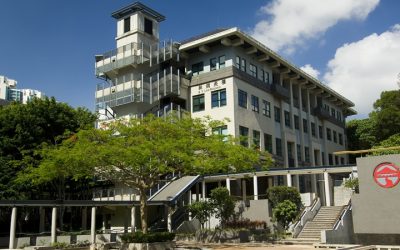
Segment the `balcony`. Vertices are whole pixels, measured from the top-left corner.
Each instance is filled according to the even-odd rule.
[[[345,126],[345,122],[343,121],[338,120],[330,114],[327,110],[320,106],[319,106],[315,108],[314,107],[313,114],[321,119],[327,120],[328,121],[340,127],[344,128]]]
[[[179,52],[178,47],[171,41],[150,45],[142,43],[140,44],[132,43],[107,52],[101,55],[96,56],[96,61],[95,65],[96,69],[95,73],[98,77],[111,74],[114,71],[128,66],[132,66],[149,62],[150,66],[155,65],[167,60],[172,59],[175,55],[177,60],[179,60]]]
[[[280,97],[281,98],[285,99],[289,99],[290,97],[290,91],[279,84],[275,83],[274,82],[271,86],[272,93]]]
[[[171,67],[159,72],[155,72],[147,75],[139,74],[135,75],[129,74],[126,77],[123,75],[118,78],[114,84],[105,83],[97,86],[96,97],[96,111],[103,109],[107,106],[111,108],[133,102],[151,104],[158,101],[163,97],[171,94],[176,95],[180,95],[180,89],[182,84],[187,85],[187,80],[181,77],[179,71]]]

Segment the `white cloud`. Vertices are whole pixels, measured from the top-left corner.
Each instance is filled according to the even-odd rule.
[[[313,68],[310,64],[307,64],[301,67],[299,68],[304,71],[310,75],[318,79],[318,77],[320,74],[320,73],[317,69]]]
[[[332,88],[354,102],[357,110],[361,116],[366,116],[372,109],[373,104],[383,90],[391,90],[399,88],[396,83],[397,77],[400,71],[400,24],[397,24],[387,31],[381,34],[372,34],[358,41],[349,44],[345,44],[341,47],[337,49],[333,59],[329,61],[326,72],[323,78],[326,83]]]
[[[250,31],[251,35],[262,42],[273,50],[282,51],[288,54],[293,53],[298,46],[303,46],[310,39],[317,38],[327,30],[338,22],[344,20],[364,20],[368,15],[378,4],[380,0],[301,0],[275,0],[265,6],[261,7],[260,12],[263,15],[264,19],[257,23],[254,28]]]

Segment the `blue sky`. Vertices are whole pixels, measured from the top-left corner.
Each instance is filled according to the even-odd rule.
[[[383,89],[396,89],[396,72],[400,72],[400,63],[396,62],[400,55],[400,50],[396,44],[400,44],[400,21],[398,11],[400,7],[400,1],[392,0],[347,0],[339,4],[337,0],[270,0],[235,1],[229,0],[211,1],[207,0],[199,1],[176,0],[164,1],[143,1],[143,3],[165,15],[167,19],[161,24],[161,38],[172,39],[179,41],[217,28],[236,26],[254,36],[300,67],[309,64],[305,69],[312,73],[319,73],[318,77],[339,92],[355,102],[361,116],[365,116],[371,108],[371,104]],[[115,38],[116,29],[115,20],[109,15],[114,11],[133,2],[125,0],[117,1],[39,0],[35,1],[9,0],[2,0],[0,4],[0,74],[18,81],[18,88],[31,88],[40,90],[74,106],[84,106],[93,110],[95,85],[100,81],[94,77],[94,55],[102,53],[115,48]],[[356,88],[371,89],[371,94],[357,93]],[[382,67],[374,67],[374,61],[382,65]]]

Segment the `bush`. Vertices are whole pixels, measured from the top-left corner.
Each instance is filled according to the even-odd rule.
[[[273,208],[277,206],[278,204],[284,202],[282,201],[288,200],[295,204],[297,208],[297,212],[298,210],[299,212],[303,205],[302,204],[301,197],[299,192],[296,188],[292,187],[280,186],[274,186],[276,187],[272,187],[267,190],[267,197],[269,201],[270,201]]]
[[[216,218],[221,219],[221,225],[223,228],[228,220],[233,216],[235,207],[235,202],[234,200],[230,194],[228,189],[224,187],[220,187],[213,189],[211,192],[211,201],[212,205],[215,209],[215,214]]]
[[[70,245],[70,244],[63,242],[55,242],[51,244],[51,246],[57,249],[63,249],[71,246]]]
[[[120,237],[122,242],[125,243],[146,243],[161,242],[165,242],[174,240],[175,236],[175,234],[174,233],[164,232],[159,232],[149,233],[145,234],[139,231],[139,232],[130,233],[121,235]]]
[[[289,200],[285,200],[282,202],[277,204],[277,205],[273,210],[273,215],[276,220],[287,230],[290,223],[291,222],[295,219],[298,213],[298,209],[296,205],[297,204],[295,204]]]
[[[243,228],[250,229],[261,229],[261,228],[265,229],[267,224],[265,221],[252,221],[248,219],[243,219],[245,220],[239,220],[229,221],[225,223],[226,228],[239,229]]]

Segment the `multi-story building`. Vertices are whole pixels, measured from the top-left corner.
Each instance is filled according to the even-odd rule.
[[[209,190],[217,185],[224,185],[230,190],[231,194],[254,200],[265,198],[266,189],[274,185],[296,186],[302,194],[310,194],[306,204],[310,204],[314,197],[319,196],[324,204],[328,206],[338,204],[339,199],[334,197],[334,185],[351,172],[353,168],[335,168],[347,164],[347,159],[332,153],[346,149],[345,118],[354,114],[353,103],[305,72],[250,36],[236,28],[220,29],[180,42],[160,42],[159,35],[160,22],[166,20],[164,16],[140,3],[135,3],[112,13],[117,22],[116,49],[95,57],[96,76],[103,81],[96,89],[96,109],[100,116],[98,127],[107,126],[108,121],[118,118],[140,117],[150,113],[161,116],[172,110],[189,112],[193,117],[209,116],[214,119],[222,120],[228,118],[224,126],[216,128],[216,132],[243,138],[240,143],[244,146],[253,146],[271,153],[275,160],[275,166],[279,171],[230,175],[207,176],[202,178],[188,177],[186,182],[182,184],[182,193],[189,191],[207,197]],[[160,197],[150,197],[148,202],[153,202]],[[346,196],[341,202],[346,203],[350,197]],[[201,193],[197,183],[202,180]]]
[[[180,42],[159,42],[159,24],[165,17],[140,3],[136,3],[111,14],[117,21],[116,49],[96,57],[96,75],[105,80],[96,90],[96,109],[102,115],[101,120],[119,117],[144,115],[148,113],[162,114],[171,109],[180,109],[188,111],[195,117],[208,115],[215,119],[229,118],[226,126],[219,128],[219,132],[249,138],[241,143],[247,146],[254,145],[273,154],[279,166],[292,167],[322,165],[342,165],[346,163],[346,158],[333,156],[333,152],[345,149],[346,139],[344,127],[346,117],[356,113],[352,108],[353,103],[303,71],[237,28],[221,29]]]
[[[44,98],[45,94],[37,90],[29,89],[18,89],[16,88],[17,84],[17,81],[8,78],[0,75],[0,100],[2,100],[4,104],[14,101],[20,102],[24,104],[25,104],[34,98]]]

